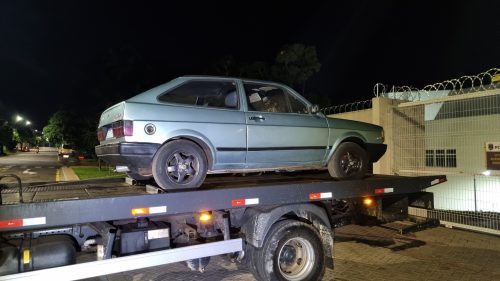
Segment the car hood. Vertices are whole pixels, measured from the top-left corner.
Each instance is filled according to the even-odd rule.
[[[380,126],[364,122],[335,118],[327,117],[328,126],[331,128],[340,129],[349,129],[367,131],[377,131],[382,129],[382,127]]]

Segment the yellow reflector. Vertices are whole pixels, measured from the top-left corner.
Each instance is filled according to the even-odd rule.
[[[25,264],[29,264],[30,262],[30,251],[29,249],[25,249],[23,252],[23,263]]]
[[[141,215],[145,215],[149,214],[149,208],[135,208],[131,210],[132,215],[135,216]]]
[[[371,198],[364,198],[363,200],[363,204],[367,207],[371,207],[374,203],[374,200]]]
[[[202,222],[207,222],[211,220],[212,219],[212,215],[209,213],[203,213],[201,214],[200,215],[199,220]]]

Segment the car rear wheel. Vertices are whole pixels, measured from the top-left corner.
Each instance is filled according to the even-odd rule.
[[[362,179],[367,171],[368,162],[368,158],[367,153],[362,147],[355,143],[351,142],[345,142],[340,144],[334,154],[330,160],[328,164],[328,170],[330,174],[333,178],[341,180],[358,179]]]
[[[159,149],[154,158],[152,164],[153,176],[157,184],[164,189],[171,189],[194,188],[201,186],[206,176],[207,168],[207,162],[205,154],[201,148],[196,144],[187,140],[174,140],[164,145]]]

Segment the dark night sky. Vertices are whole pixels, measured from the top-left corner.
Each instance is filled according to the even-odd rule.
[[[9,118],[16,113],[23,114],[33,121],[35,127],[41,129],[51,114],[61,108],[88,108],[101,110],[102,105],[97,105],[92,90],[104,68],[103,63],[112,51],[122,50],[120,59],[127,60],[127,53],[154,67],[155,77],[143,85],[154,86],[185,74],[206,74],[207,64],[226,55],[232,55],[237,61],[248,62],[260,60],[272,62],[277,52],[284,44],[299,43],[316,46],[322,70],[308,81],[308,92],[318,95],[329,95],[333,105],[372,98],[374,83],[422,86],[430,83],[481,72],[500,65],[500,1],[367,1],[326,2],[304,1],[247,2],[239,1],[205,1],[198,3],[174,4],[169,1],[0,1],[0,118]],[[133,89],[124,89],[120,100],[138,93]],[[133,71],[148,73],[139,67]],[[138,75],[137,80],[145,80],[144,75]]]

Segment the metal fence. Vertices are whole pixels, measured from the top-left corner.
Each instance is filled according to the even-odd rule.
[[[350,103],[339,105],[323,108],[320,111],[326,115],[344,113],[362,110],[368,109],[372,108],[372,100],[370,99],[371,100],[367,100],[351,103]]]
[[[436,218],[451,224],[456,224],[476,230],[481,229],[500,230],[500,171],[486,170],[486,144],[492,142],[500,142],[500,83],[492,83],[494,77],[500,73],[500,69],[493,69],[478,75],[464,77],[430,85],[421,90],[406,88],[393,88],[394,91],[384,92],[380,89],[377,95],[412,101],[402,103],[392,110],[393,148],[393,173],[404,175],[447,174],[448,182],[429,189],[435,195],[435,210],[428,213],[429,217]]]
[[[427,85],[421,89],[418,89],[412,86],[394,86],[390,87],[381,83],[375,84],[373,90],[375,97],[383,97],[399,99],[409,101],[413,101],[426,100],[442,96],[443,92],[450,96],[464,94],[474,92],[479,92],[493,89],[500,88],[500,68],[493,68],[475,75],[466,75],[456,79],[451,79],[436,83]]]

